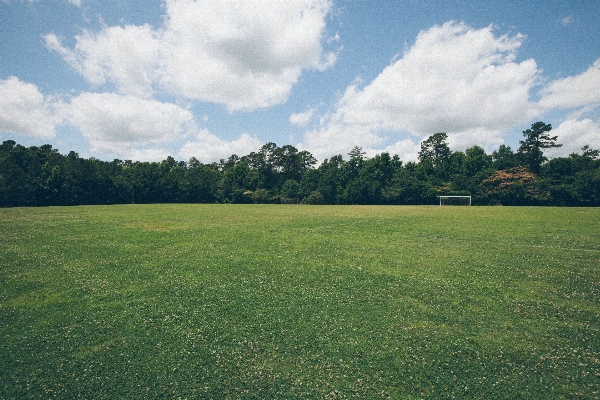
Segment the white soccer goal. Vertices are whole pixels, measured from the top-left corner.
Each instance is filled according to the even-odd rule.
[[[445,205],[462,205],[471,206],[471,196],[439,196],[440,202],[440,206]]]
[[[291,198],[281,197],[280,199],[280,203],[283,204],[299,204],[299,198]]]

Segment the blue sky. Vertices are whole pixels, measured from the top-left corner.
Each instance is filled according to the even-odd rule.
[[[600,2],[594,0],[566,1],[339,1],[317,0],[262,1],[206,0],[0,0],[0,141],[12,139],[26,146],[50,144],[64,153],[74,150],[84,157],[159,161],[170,155],[182,161],[196,156],[202,163],[250,153],[266,143],[289,144],[311,152],[321,161],[339,153],[345,156],[356,145],[372,156],[385,150],[407,161],[416,159],[420,142],[436,132],[448,132],[451,149],[460,151],[477,144],[490,152],[505,144],[517,149],[522,131],[538,120],[551,123],[562,147],[546,153],[553,157],[578,152],[583,145],[600,148]]]

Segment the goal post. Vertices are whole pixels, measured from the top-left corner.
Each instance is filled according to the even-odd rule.
[[[472,204],[471,196],[462,196],[453,195],[449,196],[438,196],[440,200],[440,206],[445,205],[462,205],[471,206]]]
[[[299,204],[299,198],[295,198],[281,197],[280,199],[280,203],[283,204]]]

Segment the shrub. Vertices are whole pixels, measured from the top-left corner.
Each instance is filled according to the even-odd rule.
[[[324,204],[325,200],[322,194],[318,191],[314,191],[307,197],[306,197],[302,200],[302,204],[311,204],[315,205],[320,204]]]

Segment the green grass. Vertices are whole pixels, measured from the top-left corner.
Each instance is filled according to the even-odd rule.
[[[564,208],[197,205],[126,205],[89,207],[0,209],[0,398],[304,398],[585,398],[600,398],[600,209]]]

